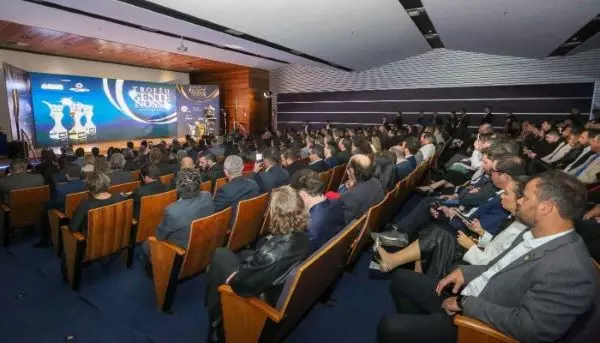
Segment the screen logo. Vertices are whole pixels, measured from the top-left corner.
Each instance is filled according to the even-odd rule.
[[[76,83],[75,86],[70,88],[71,91],[82,93],[80,92],[89,92],[90,90],[84,87],[85,86],[81,83]]]
[[[64,90],[64,86],[61,84],[43,83],[41,86],[42,89],[47,90],[56,90],[60,91]]]

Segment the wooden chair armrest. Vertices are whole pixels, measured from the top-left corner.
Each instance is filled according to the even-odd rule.
[[[66,214],[56,209],[51,209],[52,214],[54,215],[60,220],[67,218]]]
[[[10,212],[10,208],[9,206],[5,204],[1,204],[1,208],[3,212]]]
[[[152,236],[148,238],[148,243],[152,250],[152,246],[154,246],[159,249],[163,249],[172,250],[175,254],[180,255],[182,256],[186,254],[186,250],[179,247],[166,241],[162,241],[157,239],[155,236]]]
[[[65,240],[70,239],[68,240],[79,241],[85,241],[86,237],[80,232],[74,232],[69,229],[68,226],[65,225],[60,227],[63,233],[63,237]]]
[[[518,343],[518,341],[498,331],[487,324],[475,319],[461,315],[456,315],[454,318],[454,323],[458,328],[458,343],[468,343],[473,342],[473,343],[485,341],[489,343]]]
[[[252,307],[257,310],[261,312],[273,321],[277,323],[281,321],[283,317],[279,311],[267,304],[263,301],[259,299],[254,297],[250,298],[244,298],[236,294],[229,285],[222,285],[218,288],[221,298],[226,297],[236,302],[238,306]]]

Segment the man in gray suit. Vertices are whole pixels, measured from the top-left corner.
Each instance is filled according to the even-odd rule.
[[[167,241],[180,247],[186,249],[188,243],[190,232],[190,226],[193,221],[213,214],[214,207],[211,193],[200,191],[201,177],[198,171],[187,169],[181,169],[177,176],[176,187],[179,197],[177,201],[166,208],[161,222],[156,229],[156,239]],[[149,248],[146,242],[142,246],[142,251],[146,258],[149,262]]]
[[[36,174],[27,172],[27,161],[21,158],[15,158],[10,163],[10,174],[4,177],[0,177],[0,195],[2,203],[8,204],[10,200],[10,191],[28,188],[43,186],[44,184],[44,180],[41,174]]]
[[[576,320],[595,308],[598,297],[598,275],[583,241],[573,229],[573,220],[582,217],[586,202],[586,188],[576,179],[561,172],[551,171],[539,175],[528,182],[523,197],[518,200],[518,218],[530,228],[516,239],[510,247],[486,266],[461,266],[436,284],[436,280],[408,270],[398,270],[394,272],[391,290],[400,313],[384,317],[379,326],[379,342],[401,341],[406,342],[452,342],[456,340],[457,330],[452,321],[452,315],[458,312],[486,323],[521,342],[553,342],[563,338]]]

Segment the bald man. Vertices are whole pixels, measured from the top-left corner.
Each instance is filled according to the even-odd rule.
[[[194,169],[195,167],[193,159],[189,157],[185,157],[181,159],[180,164],[180,169]]]
[[[341,195],[342,206],[346,223],[358,218],[367,212],[370,207],[382,201],[384,197],[384,192],[382,184],[378,179],[374,177],[374,169],[371,160],[367,155],[357,154],[349,160],[347,169],[348,181],[345,183],[348,190]]]

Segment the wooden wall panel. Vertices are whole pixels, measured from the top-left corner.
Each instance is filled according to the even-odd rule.
[[[269,75],[267,71],[252,69],[245,69],[237,71],[218,73],[190,73],[190,80],[191,84],[218,84],[220,87],[220,96],[221,108],[227,110],[227,130],[231,129],[234,120],[252,134],[260,134],[268,123],[269,114],[268,111],[268,103],[263,95],[264,91],[268,90],[269,80]]]

